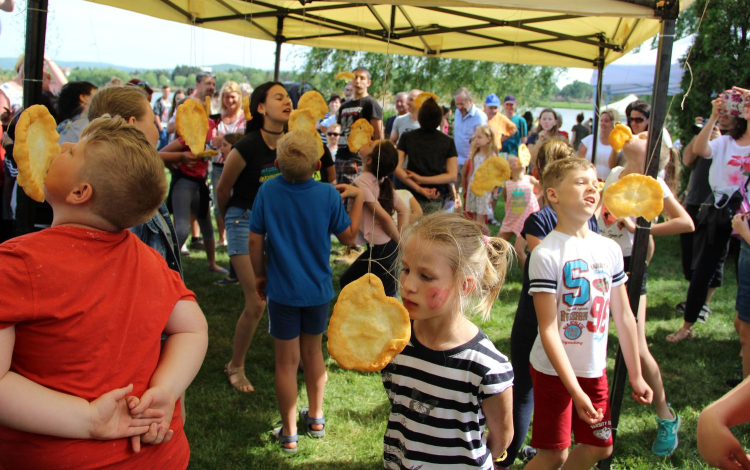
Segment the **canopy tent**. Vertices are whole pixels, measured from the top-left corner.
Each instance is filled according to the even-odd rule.
[[[606,108],[615,109],[619,113],[623,120],[625,120],[625,112],[628,105],[634,101],[638,100],[640,98],[634,94],[630,94],[624,98],[615,102],[607,104],[606,106],[601,106]],[[649,94],[651,92],[649,89]]]
[[[111,6],[164,19],[221,31],[241,36],[309,46],[395,54],[426,55],[435,57],[570,67],[596,67],[598,58],[604,66],[610,63],[658,32],[661,9],[666,2],[662,0],[578,0],[572,3],[553,0],[407,0],[346,2],[305,0],[88,0],[93,3]],[[680,10],[688,6],[695,0],[682,0]]]
[[[608,66],[603,74],[603,93],[607,95],[606,103],[609,101],[609,96],[613,94],[652,94],[654,71],[657,59],[657,50],[650,49],[636,53],[629,53]],[[668,95],[677,94],[680,90],[680,84],[683,71],[679,61],[687,52],[692,45],[694,40],[693,35],[674,42],[672,60],[670,66],[670,77],[668,89]],[[596,70],[591,75],[590,84],[596,85],[598,80],[598,71]]]
[[[351,3],[310,0],[87,0],[169,20],[199,25],[243,36],[276,41],[276,70],[278,74],[281,45],[285,42],[313,46],[399,54],[422,54],[439,57],[559,66],[592,67],[602,71],[605,66],[659,31],[659,45],[653,83],[651,129],[660,129],[664,126],[672,48],[677,15],[695,0],[580,0],[564,2],[553,0],[392,0],[388,3],[374,0]],[[48,0],[27,0],[27,19],[24,108],[40,102]],[[631,270],[628,290],[632,312],[638,310],[651,222],[639,217],[631,259]],[[624,362],[618,349],[611,392],[612,434],[615,438],[626,377]],[[33,231],[34,207],[29,197],[19,191],[14,234],[19,235]],[[648,144],[648,154],[659,148],[662,132],[650,132]],[[658,169],[658,158],[647,162],[646,174],[655,176]],[[594,126],[594,156],[598,139],[597,111]],[[604,470],[610,469],[612,456],[599,465]],[[601,84],[599,80],[596,103],[601,103]]]

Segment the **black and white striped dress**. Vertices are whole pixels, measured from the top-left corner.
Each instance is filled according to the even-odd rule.
[[[504,391],[513,384],[513,371],[509,360],[496,349],[482,330],[468,343],[447,351],[431,350],[419,343],[413,332],[410,343],[382,372],[382,379],[392,407],[384,439],[384,463],[386,469],[410,469],[449,468],[453,469],[470,468],[493,469],[492,458],[488,449],[484,415],[481,406],[483,400]]]

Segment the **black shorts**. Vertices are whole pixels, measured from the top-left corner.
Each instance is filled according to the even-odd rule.
[[[640,295],[646,295],[647,293],[648,266],[647,264],[644,268],[643,276],[643,280]],[[624,269],[627,275],[630,276],[630,271],[631,257],[627,255],[624,259]],[[629,285],[629,280],[628,283]]]

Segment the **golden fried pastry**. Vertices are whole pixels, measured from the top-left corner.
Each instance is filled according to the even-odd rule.
[[[428,92],[421,92],[416,98],[414,102],[414,105],[416,109],[420,109],[423,104],[427,99],[432,98],[434,99],[437,104],[438,98],[435,94]]]
[[[61,150],[58,144],[59,135],[56,131],[57,123],[44,105],[34,105],[23,111],[16,126],[13,154],[18,170],[17,182],[28,196],[36,201],[41,202],[45,200],[43,187],[51,162]]]
[[[526,144],[520,144],[518,147],[518,155],[519,161],[523,167],[528,167],[531,159],[531,153]]]
[[[324,150],[322,139],[320,135],[315,128],[315,124],[317,121],[314,116],[312,110],[305,108],[307,109],[298,109],[291,112],[289,123],[289,130],[302,130],[310,133],[316,137],[316,147],[318,151],[318,155],[322,157]]]
[[[489,157],[477,168],[473,181],[470,186],[470,190],[478,197],[482,197],[495,188],[501,186],[504,182],[510,178],[510,166],[507,160],[501,157]]]
[[[187,99],[177,108],[177,112],[175,120],[177,133],[186,143],[193,154],[198,155],[204,151],[209,126],[208,119],[204,106],[198,100]]]
[[[322,95],[317,91],[311,90],[304,93],[300,98],[298,104],[298,109],[309,109],[312,113],[316,121],[316,122],[324,117],[328,113],[329,109],[328,105]]]
[[[252,115],[250,109],[250,96],[245,96],[243,99],[242,103],[242,107],[244,115],[246,121],[248,121],[252,120]]]
[[[513,136],[517,131],[517,126],[506,116],[503,113],[499,112],[488,121],[488,125],[493,129],[495,138],[495,144],[499,150],[502,146],[502,136]]]
[[[340,71],[335,77],[335,79],[340,80],[344,80],[348,82],[354,79],[356,77],[355,76],[352,72],[348,71]]]
[[[639,174],[629,174],[607,188],[604,192],[604,203],[611,214],[619,219],[627,216],[642,217],[650,221],[655,219],[662,211],[664,194],[660,183],[652,177]]]
[[[411,332],[409,313],[397,299],[386,296],[382,282],[378,277],[372,274],[367,274],[346,286],[341,292],[333,310],[328,329],[328,349],[330,354],[342,368],[368,372],[380,371],[397,355],[403,350],[410,340]]]
[[[358,152],[363,146],[369,143],[374,132],[374,129],[367,119],[361,118],[354,122],[350,130],[347,143],[350,151],[354,153]]]
[[[609,138],[609,143],[612,148],[616,153],[622,150],[626,142],[630,141],[634,136],[630,128],[622,124],[616,124],[614,128],[610,133]]]
[[[218,155],[218,151],[217,151],[213,149],[209,149],[198,153],[198,154],[195,155],[199,158],[208,159]]]
[[[209,96],[207,96],[204,101],[204,108],[207,116],[212,114],[211,97]]]

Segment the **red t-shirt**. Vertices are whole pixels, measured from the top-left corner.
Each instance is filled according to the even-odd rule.
[[[207,170],[209,163],[209,159],[201,159],[194,166],[190,167],[183,163],[178,164],[178,171],[180,171],[186,175],[198,178],[205,178],[207,174]],[[209,127],[207,134],[206,143],[210,144],[215,134],[217,123],[212,119],[208,119]],[[179,140],[186,149],[187,145],[182,137],[178,137]]]
[[[59,226],[10,240],[0,246],[0,279],[5,293],[0,309],[0,330],[15,325],[15,343],[10,370],[46,387],[91,401],[104,393],[134,383],[133,395],[139,396],[144,393],[159,361],[161,335],[178,300],[195,300],[194,294],[186,288],[178,273],[169,269],[163,258],[129,231],[114,233],[69,226]],[[178,402],[171,425],[176,434],[168,444],[144,445],[138,455],[131,450],[129,439],[104,441],[64,439],[23,432],[0,426],[0,468],[111,469],[154,468],[185,469],[189,460],[189,447],[183,429]]]

